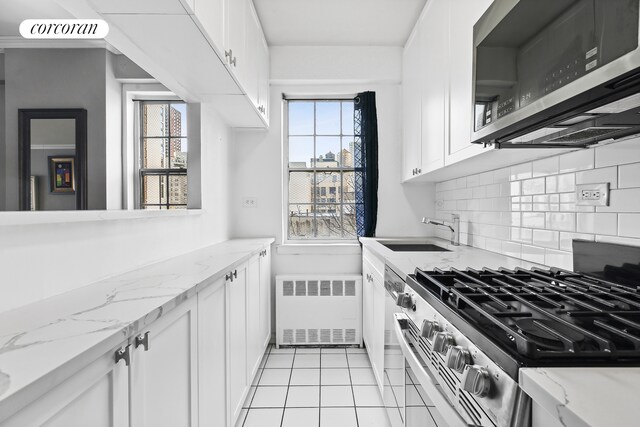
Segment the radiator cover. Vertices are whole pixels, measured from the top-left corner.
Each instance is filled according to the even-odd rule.
[[[316,346],[325,345],[362,345],[362,275],[277,275],[276,280],[276,345]]]

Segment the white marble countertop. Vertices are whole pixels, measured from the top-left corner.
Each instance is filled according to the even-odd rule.
[[[166,260],[7,312],[0,314],[0,422],[32,400],[146,326],[220,277],[272,243],[273,238],[231,240]]]
[[[463,268],[470,267],[479,269],[483,267],[495,268],[502,267],[511,269],[517,267],[529,268],[540,265],[488,251],[463,245],[457,246],[452,245],[448,240],[434,237],[420,238],[359,238],[363,245],[374,251],[386,260],[387,264],[399,274],[404,275],[413,274],[416,268],[426,270],[436,268],[446,269],[450,267]],[[449,252],[394,252],[382,244],[386,242],[430,243],[445,248]]]
[[[607,427],[611,426],[628,427],[640,425],[640,368],[522,368],[519,372],[519,385],[537,403],[559,421],[561,425],[568,427]]]
[[[640,368],[522,368],[519,372],[519,384],[528,395],[562,425],[569,427],[577,427],[640,426]],[[461,268],[503,267],[508,268],[520,267],[528,268],[539,265],[484,250],[466,246],[453,246],[446,240],[438,238],[409,239],[405,238],[360,238],[363,245],[369,248],[385,259],[387,264],[399,274],[412,274],[416,267],[423,269],[444,268],[452,267]],[[450,252],[394,252],[379,243],[398,241],[432,243],[450,250]]]

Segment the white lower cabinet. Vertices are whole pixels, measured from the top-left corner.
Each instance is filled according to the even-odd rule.
[[[197,361],[197,298],[191,298],[160,318],[132,340],[129,376],[131,427],[153,427],[163,425],[175,427],[186,426],[198,426],[197,399],[198,376]],[[142,343],[145,338],[148,344]]]
[[[1,427],[44,426],[49,427],[151,427],[163,426],[180,427],[209,427],[234,426],[251,383],[271,336],[271,272],[269,247],[250,257],[249,261],[235,268],[171,310],[136,334],[130,337],[40,396],[34,396],[33,401],[0,423]]]
[[[383,273],[385,264],[373,255],[368,256],[366,251],[363,256],[363,274],[364,278],[363,291],[363,334],[367,351],[377,383],[382,394],[384,375],[384,335],[385,303],[386,291],[384,287],[384,280]]]
[[[226,342],[227,328],[226,279],[220,278],[198,294],[198,333],[199,401],[199,426],[223,426],[231,423],[228,419],[227,400],[226,366],[227,350]]]
[[[128,369],[124,362],[114,364],[114,353],[116,349],[126,346],[125,341],[123,344],[109,351],[75,374],[43,395],[34,399],[34,401],[8,419],[0,424],[4,427],[43,426],[50,427],[116,427],[127,426],[129,421],[128,380]]]

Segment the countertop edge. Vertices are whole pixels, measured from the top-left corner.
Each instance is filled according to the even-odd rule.
[[[102,355],[124,342],[130,337],[203,290],[212,285],[229,270],[247,262],[251,257],[264,248],[272,245],[276,239],[272,237],[265,238],[233,239],[207,246],[136,269],[41,301],[0,314],[3,322],[10,322],[14,312],[17,318],[25,317],[32,305],[35,313],[39,313],[37,307],[51,300],[67,297],[72,299],[75,294],[85,293],[93,288],[98,289],[106,283],[117,281],[141,273],[152,274],[153,270],[161,267],[172,261],[183,262],[185,258],[202,256],[211,251],[245,243],[251,247],[242,251],[223,267],[216,269],[179,292],[165,299],[151,309],[139,313],[135,319],[129,320],[117,328],[112,329],[109,334],[85,346],[79,345],[73,356],[65,358],[56,366],[34,376],[33,380],[13,390],[7,395],[0,395],[0,423],[17,413],[28,404],[68,379],[73,373],[81,370]],[[1,373],[8,374],[11,379],[11,372],[0,369]],[[41,323],[45,324],[48,320],[57,321],[62,319],[45,319]],[[2,360],[2,352],[0,352],[0,363]],[[202,262],[201,258],[193,263]]]

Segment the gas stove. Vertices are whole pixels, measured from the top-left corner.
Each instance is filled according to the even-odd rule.
[[[517,386],[519,369],[523,367],[573,367],[640,366],[640,248],[574,240],[574,272],[557,268],[456,268],[424,270],[418,269],[406,278],[405,291],[398,294],[398,304],[403,307],[403,314],[397,315],[405,338],[451,405],[466,423],[484,426],[530,426],[530,400]]]

